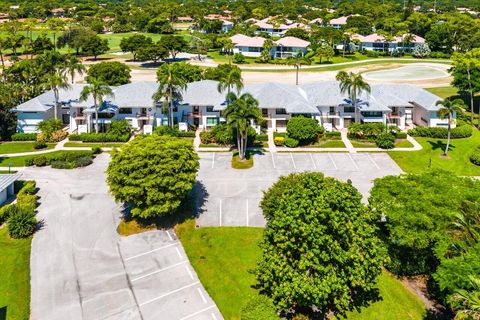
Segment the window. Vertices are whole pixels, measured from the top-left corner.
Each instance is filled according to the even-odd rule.
[[[212,106],[207,106],[206,109],[207,112],[214,112],[213,108],[215,107]]]
[[[219,122],[219,118],[217,117],[208,117],[207,116],[206,121],[207,126],[213,126],[218,124]]]
[[[382,112],[376,111],[366,111],[361,114],[365,117],[373,117],[377,118],[378,117],[382,117]]]
[[[277,115],[282,115],[286,114],[286,109],[282,108],[277,108],[275,112],[276,112]]]
[[[353,107],[345,106],[344,109],[344,113],[353,113],[355,112],[355,108]]]
[[[119,114],[132,114],[132,108],[120,108],[119,110]]]

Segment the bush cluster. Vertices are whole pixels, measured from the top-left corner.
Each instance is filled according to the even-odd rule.
[[[74,134],[70,135],[69,140],[71,141],[94,142],[126,142],[130,139],[130,134],[119,135],[115,134],[105,133],[85,133],[81,134]]]
[[[37,139],[37,133],[16,133],[11,136],[12,141],[36,141]]]
[[[375,140],[377,137],[379,135],[387,130],[387,126],[382,123],[351,123],[348,128],[348,138],[358,139],[362,139]]]
[[[63,140],[68,136],[68,131],[58,130],[57,131],[51,132],[48,136],[43,133],[39,133],[37,136],[37,141],[57,142],[59,142]]]
[[[388,132],[385,132],[378,135],[375,141],[378,147],[382,149],[390,149],[394,148],[395,140],[395,136],[392,134]]]
[[[478,166],[480,166],[480,147],[477,147],[474,152],[470,155],[470,158],[469,158],[472,163]]]
[[[221,145],[236,145],[237,141],[236,140],[236,129],[232,128],[226,124],[218,124],[207,131],[203,131],[200,133],[200,137],[202,144],[211,144],[215,143]],[[257,137],[255,130],[251,126],[248,131],[247,145],[249,146],[253,145],[254,142]]]
[[[185,132],[180,132],[178,133],[178,137],[189,138],[195,138],[196,134],[195,131],[189,131]]]
[[[285,145],[285,139],[287,138],[280,136],[278,136],[274,138],[274,144],[277,146],[281,146]]]
[[[299,145],[299,141],[293,138],[289,137],[288,136],[285,140],[285,146],[287,146],[289,148],[294,148],[298,146]]]
[[[36,149],[43,149],[47,147],[47,145],[45,141],[41,140],[37,141],[36,141],[33,146],[35,150]]]
[[[331,132],[325,132],[324,134],[325,138],[333,140],[340,140],[341,138],[341,132],[339,131],[333,131]]]
[[[415,128],[408,131],[408,135],[409,134],[416,137],[425,137],[442,139],[446,139],[448,134],[448,129],[444,127],[419,127],[421,126]],[[451,138],[453,139],[466,138],[471,136],[473,132],[471,125],[462,125],[451,129]]]
[[[62,152],[41,155],[31,158],[25,160],[25,166],[33,166],[31,165],[39,166],[43,166],[50,165],[54,168],[63,169],[70,169],[87,166],[92,163],[94,153],[91,151],[76,151],[72,152],[66,151],[60,151]]]
[[[294,117],[289,120],[287,126],[287,131],[288,137],[297,140],[300,145],[304,145],[314,143],[316,142],[320,134],[323,133],[323,128],[319,125],[318,121],[312,118],[306,118],[301,116],[299,117]]]
[[[161,125],[163,126],[159,126],[155,127],[154,132],[156,135],[163,136],[171,136],[175,137],[179,136],[179,131],[177,126],[173,127],[166,125]]]
[[[268,141],[268,135],[263,133],[260,134],[259,133],[256,137],[256,140],[261,141]]]

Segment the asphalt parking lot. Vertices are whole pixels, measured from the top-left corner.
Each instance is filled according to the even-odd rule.
[[[355,187],[362,193],[365,203],[374,179],[388,175],[396,175],[402,172],[395,162],[385,153],[270,153],[258,154],[254,156],[254,167],[247,170],[231,169],[231,153],[211,152],[207,153],[200,153],[200,170],[198,175],[197,192],[198,197],[197,202],[198,215],[197,224],[201,226],[254,226],[263,227],[265,223],[259,204],[263,194],[280,176],[295,172],[310,171],[321,171],[327,176],[335,177],[343,181],[350,179]]]
[[[211,320],[222,319],[220,312],[201,284],[180,243],[172,230],[153,231],[127,237],[120,237],[115,230],[120,218],[121,208],[108,192],[104,174],[109,158],[107,154],[101,154],[89,167],[72,170],[59,170],[48,168],[26,168],[23,179],[35,179],[39,188],[40,203],[37,217],[43,221],[43,228],[35,234],[32,242],[31,263],[31,319],[63,319],[145,319]]]

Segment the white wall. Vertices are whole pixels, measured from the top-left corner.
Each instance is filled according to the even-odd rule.
[[[17,132],[34,133],[39,132],[38,127],[38,123],[46,119],[53,118],[53,110],[48,110],[52,112],[17,112]]]

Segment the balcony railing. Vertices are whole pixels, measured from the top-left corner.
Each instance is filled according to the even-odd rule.
[[[326,118],[333,117],[340,117],[340,112],[338,111],[329,111],[327,112],[320,112],[321,117],[328,117]]]
[[[188,115],[188,117],[193,118],[201,118],[202,116],[202,112],[198,111],[192,111],[194,112],[189,112]]]
[[[393,112],[388,114],[387,113],[387,118],[400,118],[402,117],[402,113],[400,112]]]
[[[81,120],[86,119],[87,116],[85,116],[87,115],[81,112],[76,112],[73,114],[73,118],[77,120]]]

